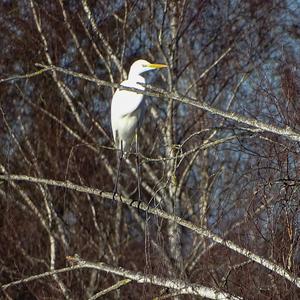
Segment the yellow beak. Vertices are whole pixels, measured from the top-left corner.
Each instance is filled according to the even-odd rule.
[[[167,65],[163,64],[150,64],[146,67],[155,68],[153,69],[158,69],[167,67]]]

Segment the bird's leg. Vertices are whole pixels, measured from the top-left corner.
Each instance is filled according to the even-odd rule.
[[[117,175],[113,192],[113,200],[115,200],[115,196],[118,192],[118,188],[120,173],[121,166],[123,159],[124,152],[123,151],[123,142],[121,139],[121,148],[120,153],[118,158]],[[121,196],[120,194],[120,199],[122,200]]]
[[[139,157],[138,144],[138,139],[137,132],[135,136],[136,140],[136,164],[137,176],[137,180],[138,188],[137,186],[138,194],[138,200],[132,200],[130,204],[131,206],[134,202],[138,201],[138,210],[140,209],[140,205],[142,201],[141,200],[141,180],[140,163]]]
[[[141,173],[140,164],[138,144],[138,133],[136,133],[136,164],[137,174],[138,190],[138,198],[139,204],[141,201]]]

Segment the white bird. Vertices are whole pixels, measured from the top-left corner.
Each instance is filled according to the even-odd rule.
[[[133,138],[142,121],[144,107],[143,94],[137,93],[133,91],[121,90],[118,89],[113,96],[111,107],[111,122],[114,140],[117,148],[125,152],[129,151]],[[167,65],[161,64],[152,64],[145,60],[140,59],[134,62],[131,67],[129,72],[128,79],[121,83],[122,86],[135,88],[144,91],[144,86],[140,84],[145,84],[145,78],[141,75],[144,73],[154,69],[158,69],[167,67]]]

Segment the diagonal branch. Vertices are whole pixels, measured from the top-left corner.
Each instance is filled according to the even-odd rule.
[[[146,85],[147,90],[143,91],[138,89],[125,87],[120,85],[97,79],[97,78],[80,73],[74,72],[70,70],[55,66],[49,66],[38,64],[35,65],[45,68],[45,71],[56,70],[54,71],[60,72],[95,83],[101,86],[106,86],[118,88],[125,90],[134,91],[145,95],[164,98],[164,102],[171,98],[179,102],[199,108],[209,112],[212,114],[220,116],[236,122],[246,124],[252,127],[268,132],[283,136],[292,140],[300,142],[300,133],[287,126],[284,128],[273,125],[248,117],[241,115],[237,113],[228,111],[228,112],[222,110],[214,107],[204,102],[191,97],[186,97],[171,92],[167,92],[162,89],[157,88],[152,86]]]
[[[202,101],[198,101],[197,99],[189,97],[185,97],[171,92],[167,92],[162,89],[157,88],[152,86],[146,85],[147,88],[144,92],[138,89],[121,86],[118,84],[112,83],[102,80],[80,73],[59,67],[55,66],[48,66],[40,64],[35,65],[45,68],[43,71],[57,70],[56,71],[92,82],[93,82],[100,86],[106,86],[118,88],[125,90],[137,92],[145,95],[157,97],[162,97],[166,101],[171,98],[179,102],[196,107],[197,108],[202,109],[211,113],[231,120],[240,123],[246,124],[255,128],[268,132],[283,136],[294,141],[300,142],[300,133],[294,131],[291,127],[287,126],[284,128],[273,125],[257,120],[253,118],[247,117],[234,112],[229,112],[223,111],[208,104]],[[18,79],[21,77],[17,75],[11,77],[8,79],[1,79],[0,83],[3,82],[14,79]],[[38,75],[43,72],[38,72],[38,74],[34,73],[29,75]],[[24,77],[26,75],[21,75]]]
[[[210,239],[217,243],[234,251],[252,260],[270,270],[286,279],[300,288],[300,278],[293,275],[279,265],[268,260],[248,250],[237,245],[231,241],[223,239],[207,229],[197,226],[191,222],[183,219],[175,215],[170,214],[160,209],[150,207],[144,203],[139,203],[132,201],[132,199],[115,196],[114,199],[126,204],[143,210],[167,220],[176,222],[176,223],[193,231],[202,236]],[[69,181],[59,181],[50,179],[38,178],[25,175],[0,175],[0,179],[10,182],[19,181],[25,181],[38,184],[43,184],[70,189],[80,192],[92,194],[106,199],[113,200],[113,194],[94,188],[75,184]]]
[[[5,290],[9,287],[14,286],[20,284],[29,282],[56,274],[68,272],[75,270],[82,269],[92,269],[107,272],[116,275],[124,277],[139,283],[146,284],[144,283],[152,284],[165,287],[172,289],[178,290],[182,294],[198,295],[204,297],[211,299],[228,299],[237,300],[242,298],[234,296],[219,290],[213,288],[207,287],[197,284],[189,283],[182,280],[175,279],[171,279],[154,275],[146,275],[140,272],[136,272],[122,268],[123,267],[116,267],[100,262],[97,263],[85,261],[78,258],[73,259],[73,256],[72,259],[77,264],[73,266],[55,270],[35,275],[0,286],[1,290]],[[129,283],[127,279],[125,284]]]
[[[110,292],[116,290],[125,285],[126,285],[133,281],[130,279],[126,279],[119,281],[115,284],[106,289],[99,292],[94,295],[87,300],[93,300],[97,299]]]
[[[88,5],[87,0],[82,0],[81,2],[84,10],[91,25],[94,32],[103,44],[109,56],[110,57],[111,57],[118,69],[124,78],[126,78],[126,73],[123,69],[119,60],[112,50],[112,48],[101,32],[97,27],[96,22],[92,14]]]
[[[31,77],[39,75],[44,72],[54,70],[58,71],[71,76],[83,79],[88,81],[93,82],[100,86],[105,86],[117,88],[124,90],[132,91],[140,93],[145,95],[157,97],[163,97],[164,101],[167,101],[171,98],[179,102],[199,108],[209,112],[212,114],[220,116],[236,122],[246,124],[257,129],[268,132],[283,136],[294,141],[300,142],[300,133],[287,126],[284,128],[273,125],[257,120],[253,118],[247,117],[234,112],[227,112],[214,107],[202,101],[198,101],[197,99],[189,97],[184,97],[180,95],[169,92],[167,92],[162,89],[156,88],[152,86],[146,85],[147,88],[144,92],[138,89],[121,86],[118,84],[112,83],[90,76],[59,67],[55,66],[48,66],[40,64],[36,64],[37,66],[45,68],[41,72],[37,72],[27,75],[17,75],[9,77],[10,78],[0,79],[0,83],[12,80]]]

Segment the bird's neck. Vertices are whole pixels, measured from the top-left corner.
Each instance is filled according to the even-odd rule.
[[[142,83],[145,84],[145,79],[144,77],[140,75],[134,74],[129,73],[128,80],[132,82],[138,83]]]

